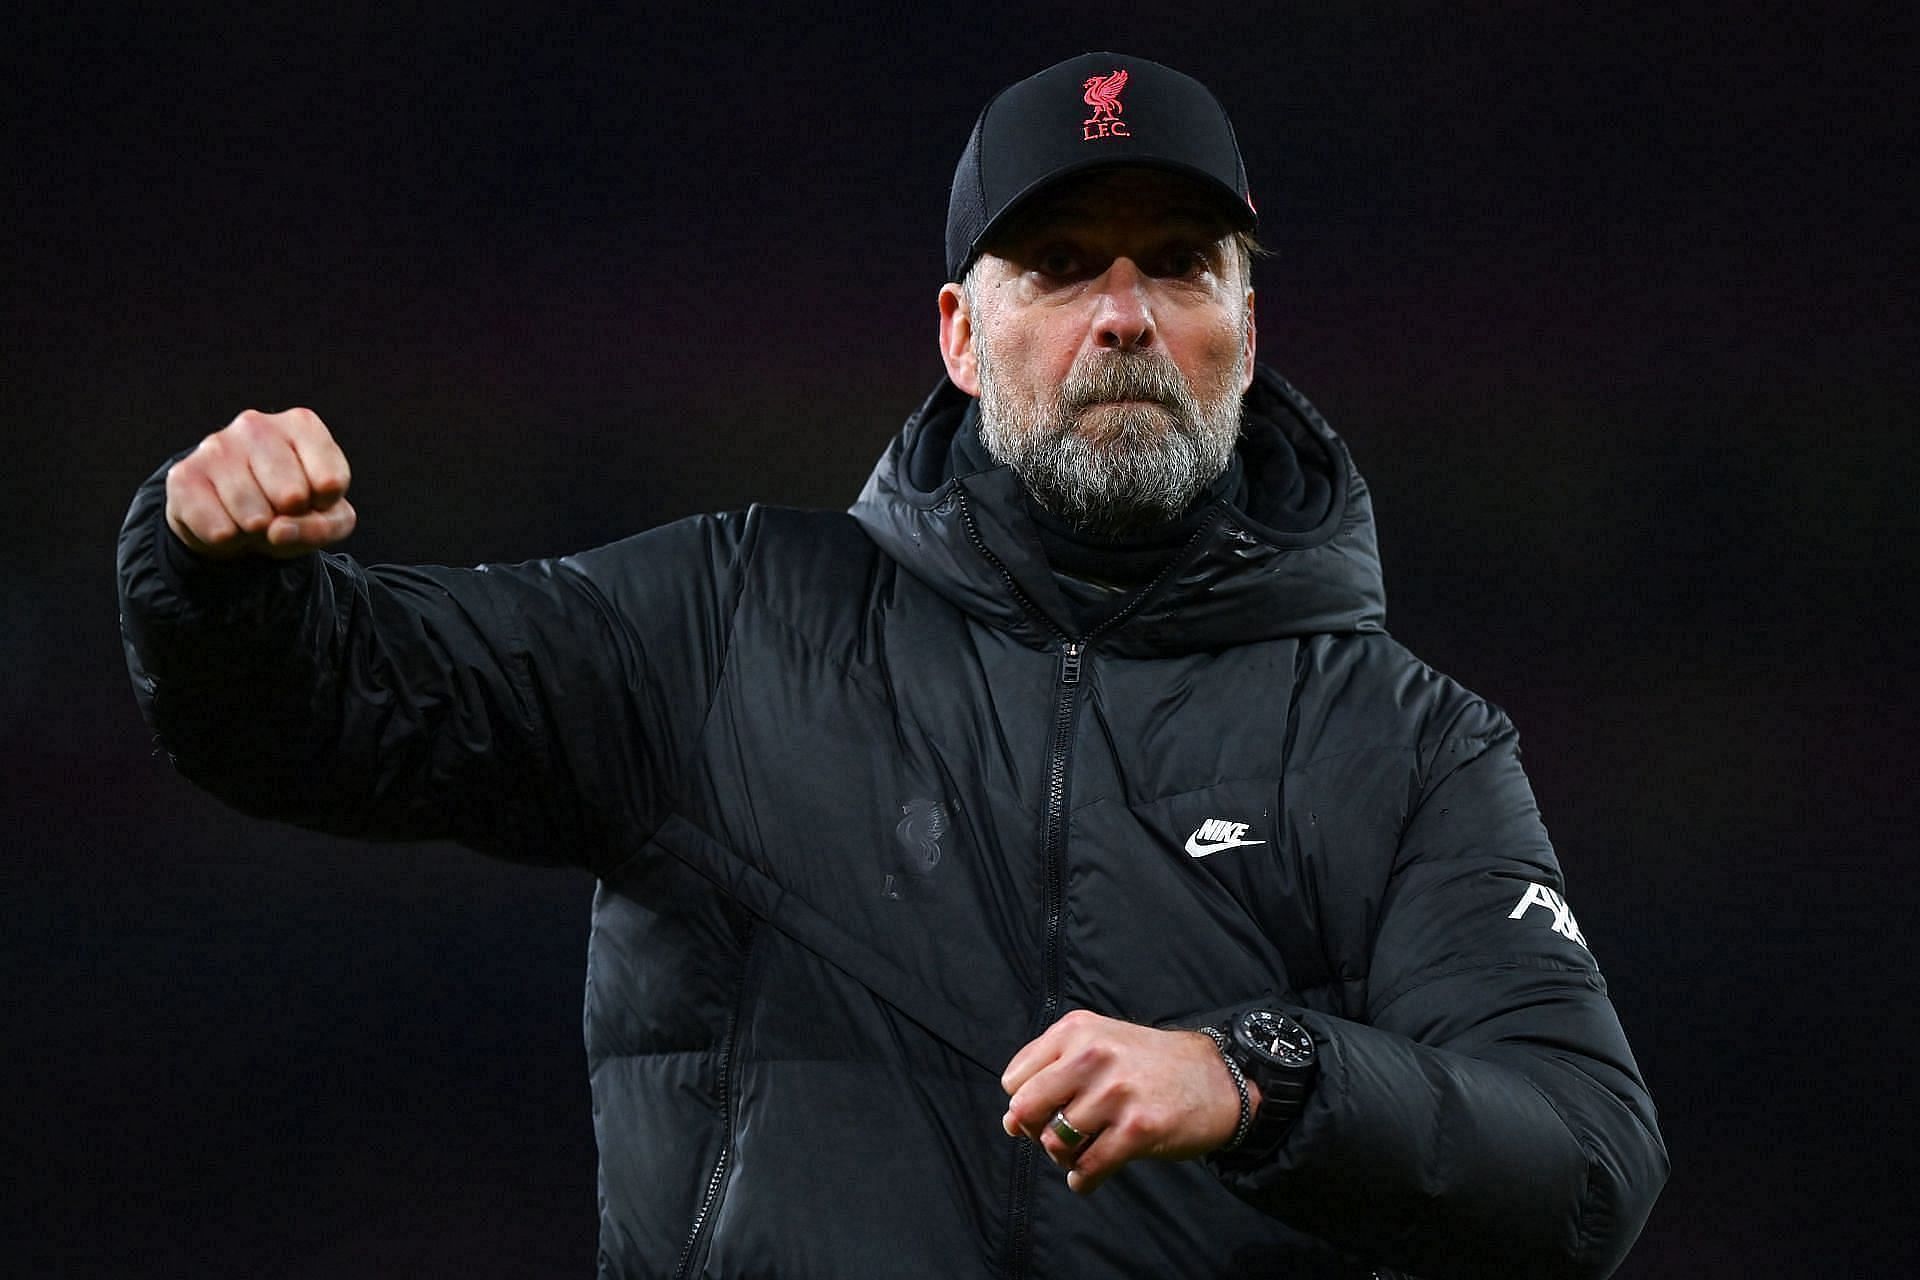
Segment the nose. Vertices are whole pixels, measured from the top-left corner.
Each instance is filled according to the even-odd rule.
[[[1099,347],[1124,351],[1143,349],[1153,345],[1155,329],[1148,291],[1150,280],[1129,257],[1116,257],[1099,283],[1094,314],[1094,338]]]

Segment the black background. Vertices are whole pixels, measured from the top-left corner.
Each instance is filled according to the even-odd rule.
[[[1686,6],[1680,12],[1414,4],[1135,9],[1092,1],[1005,11],[631,10],[424,3],[398,17],[251,6],[189,15],[14,16],[5,70],[5,482],[0,746],[5,767],[1,1261],[29,1274],[582,1275],[593,1265],[595,1171],[579,1013],[590,880],[488,862],[453,848],[352,845],[241,819],[191,790],[153,756],[123,672],[113,613],[112,538],[133,489],[163,458],[250,407],[314,406],[353,458],[361,558],[469,562],[572,551],[685,513],[763,501],[844,507],[892,430],[937,378],[934,299],[950,170],[981,102],[1000,85],[1088,47],[1155,56],[1209,82],[1235,117],[1273,254],[1258,270],[1262,355],[1310,394],[1349,441],[1376,494],[1394,634],[1512,713],[1580,915],[1661,1108],[1675,1174],[1623,1276],[1898,1275],[1913,1267],[1912,1002],[1914,721],[1908,620],[1917,580],[1909,435],[1915,418],[1913,41],[1861,8]]]

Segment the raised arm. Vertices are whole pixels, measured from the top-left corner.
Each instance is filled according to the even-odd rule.
[[[733,585],[748,522],[716,518],[685,521],[577,557],[474,569],[366,566],[324,550],[353,529],[346,459],[316,415],[295,410],[242,416],[150,479],[137,495],[121,536],[119,566],[123,634],[138,699],[159,743],[182,773],[240,810],[338,833],[374,839],[451,838],[501,857],[602,867],[632,851],[660,817],[724,656]]]

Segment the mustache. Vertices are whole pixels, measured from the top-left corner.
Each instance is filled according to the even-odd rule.
[[[1084,366],[1073,369],[1061,390],[1061,398],[1070,410],[1079,410],[1095,404],[1118,401],[1151,401],[1178,412],[1185,412],[1193,406],[1193,395],[1170,358],[1159,354],[1135,351],[1115,353],[1098,357]]]

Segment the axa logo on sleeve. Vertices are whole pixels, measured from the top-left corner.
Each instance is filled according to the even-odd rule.
[[[1185,844],[1186,852],[1192,857],[1198,859],[1223,850],[1239,847],[1265,844],[1265,840],[1249,840],[1244,838],[1251,824],[1216,818],[1204,821],[1188,838]]]
[[[1527,888],[1521,899],[1509,914],[1509,919],[1521,919],[1533,906],[1544,907],[1552,913],[1551,929],[1585,948],[1587,943],[1566,901],[1553,889],[1533,882]]]

